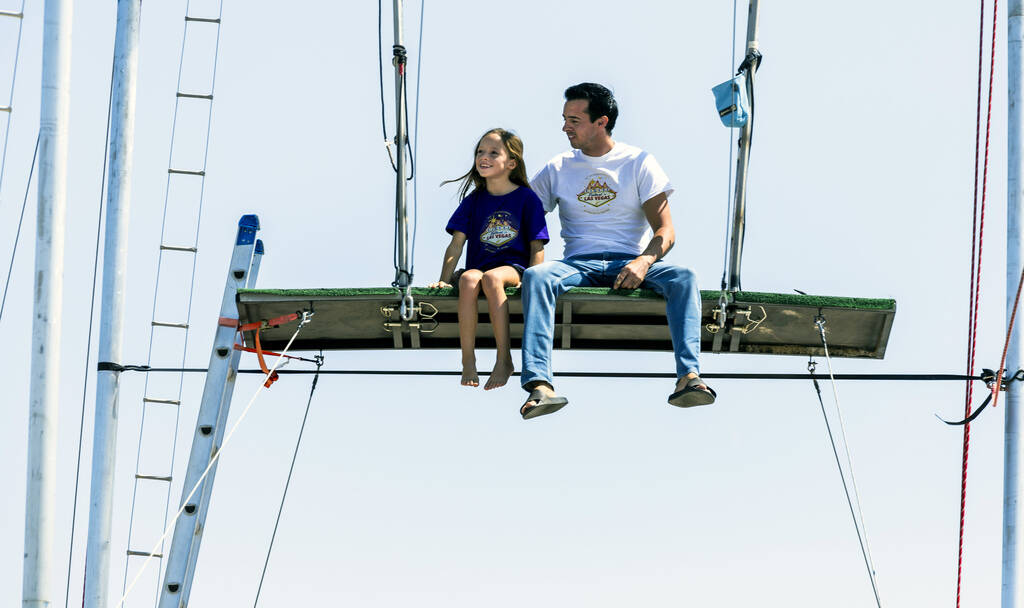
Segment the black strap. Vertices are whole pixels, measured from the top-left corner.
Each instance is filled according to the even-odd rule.
[[[968,424],[977,418],[979,414],[983,411],[993,398],[994,392],[990,392],[988,396],[976,410],[969,416],[963,420],[954,422],[945,420],[939,417],[940,420],[948,425],[955,426]]]
[[[116,372],[131,371],[150,371],[152,367],[145,365],[122,365],[107,361],[102,361],[97,363],[97,371],[112,371]]]

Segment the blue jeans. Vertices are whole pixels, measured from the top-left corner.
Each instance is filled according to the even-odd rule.
[[[521,380],[523,387],[541,381],[552,383],[551,360],[556,300],[562,294],[574,287],[610,287],[623,267],[637,257],[627,253],[582,254],[559,261],[546,262],[529,268],[524,273],[521,290],[525,321],[522,343],[522,369]],[[666,299],[666,313],[674,350],[677,377],[682,377],[691,372],[699,373],[698,357],[700,346],[701,300],[695,274],[690,270],[658,260],[651,266],[641,287],[653,289]]]

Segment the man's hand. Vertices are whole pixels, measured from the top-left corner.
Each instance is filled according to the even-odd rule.
[[[634,289],[640,286],[644,279],[653,262],[648,256],[641,256],[629,262],[620,272],[613,285],[613,289]]]
[[[429,284],[427,287],[430,288],[445,288],[452,287],[452,285],[446,282],[442,281],[437,281]]]

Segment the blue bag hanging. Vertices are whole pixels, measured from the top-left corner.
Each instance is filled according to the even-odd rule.
[[[745,74],[742,73],[733,78],[712,88],[720,118],[723,124],[728,127],[737,128],[744,126],[749,118],[749,108],[747,98]]]

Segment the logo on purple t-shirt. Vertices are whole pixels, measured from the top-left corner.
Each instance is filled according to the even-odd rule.
[[[497,211],[485,220],[484,228],[480,236],[480,241],[495,248],[499,248],[514,239],[519,234],[514,226],[511,214],[505,211]]]

